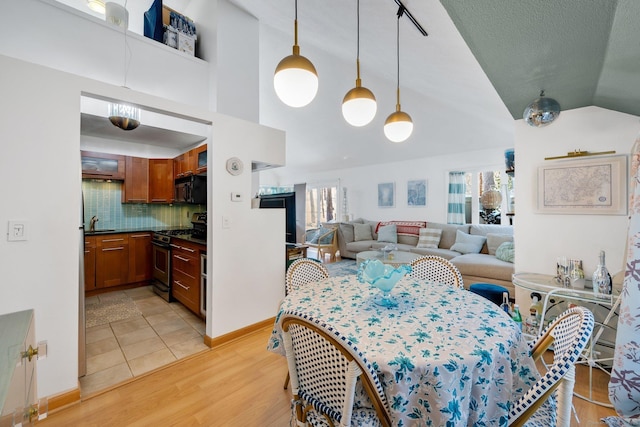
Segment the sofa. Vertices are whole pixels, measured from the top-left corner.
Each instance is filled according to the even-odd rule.
[[[419,221],[389,221],[385,222],[366,220],[361,218],[353,221],[338,223],[338,246],[341,257],[355,259],[358,252],[380,249],[392,243],[392,239],[387,238],[392,224],[396,225],[397,250],[415,253],[421,255],[437,255],[449,260],[458,268],[462,275],[465,288],[475,283],[490,283],[500,285],[508,289],[512,299],[515,295],[515,289],[510,279],[514,273],[513,254],[513,227],[509,225],[475,224],[458,225]],[[426,245],[417,243],[426,235],[433,235],[429,247],[418,247]],[[472,249],[465,244],[466,240],[473,241]],[[380,232],[385,233],[384,237],[380,240]]]

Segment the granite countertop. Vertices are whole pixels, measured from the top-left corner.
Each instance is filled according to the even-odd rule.
[[[85,236],[98,236],[105,235],[126,233],[147,232],[154,232],[166,230],[184,229],[187,227],[181,227],[155,227],[119,229],[118,230],[112,229],[97,230],[93,232],[87,231],[83,232]],[[206,246],[206,239],[195,238],[190,235],[178,235],[174,236],[170,236],[174,239],[180,239],[191,242],[199,244]]]

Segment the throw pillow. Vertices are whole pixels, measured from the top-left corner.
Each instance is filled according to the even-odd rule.
[[[371,227],[369,224],[365,224],[353,223],[354,235],[354,241],[373,240],[371,231]]]
[[[442,229],[422,228],[420,231],[418,243],[416,248],[437,248],[441,239]]]
[[[392,224],[383,226],[378,229],[378,242],[384,242],[397,243],[397,229],[396,224]]]
[[[486,237],[487,239],[487,246],[489,255],[496,255],[496,250],[502,243],[507,242],[513,242],[513,236],[506,234],[501,234],[487,233]]]
[[[503,261],[513,263],[514,261],[514,253],[515,251],[513,242],[504,242],[497,248],[495,257]]]
[[[461,231],[457,230],[455,243],[451,246],[451,250],[459,252],[463,254],[472,253],[480,253],[482,247],[486,240],[486,236],[472,235],[468,234]]]
[[[397,235],[415,236],[419,236],[419,232],[422,228],[426,227],[426,221],[384,221],[378,223],[376,229],[376,233],[380,227],[388,225],[395,224],[397,228]]]

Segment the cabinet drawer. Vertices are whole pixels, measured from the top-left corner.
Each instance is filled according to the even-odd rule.
[[[97,246],[101,248],[106,247],[115,247],[124,245],[128,245],[129,241],[128,242],[129,238],[128,234],[112,234],[108,235],[102,236],[96,239]]]
[[[172,264],[175,271],[182,273],[188,276],[193,279],[197,278],[199,271],[199,267],[198,258],[194,255],[180,251],[172,251]]]
[[[197,313],[199,309],[199,283],[191,277],[179,271],[174,271],[172,279],[172,291],[174,298],[178,299],[182,303],[188,308]]]

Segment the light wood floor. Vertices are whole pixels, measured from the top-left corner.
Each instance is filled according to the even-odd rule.
[[[266,346],[272,328],[268,327],[231,343],[188,358],[123,385],[86,399],[81,403],[49,415],[47,419],[38,424],[44,427],[60,426],[287,426],[290,419],[290,392],[282,389],[282,385],[287,371],[285,358],[267,351]],[[574,398],[574,402],[581,424],[572,420],[572,426],[588,426],[605,425],[598,420],[606,415],[615,415],[613,410]],[[595,384],[599,397],[606,399],[608,378],[601,376]],[[584,369],[578,369],[576,391],[583,392],[587,377]]]

